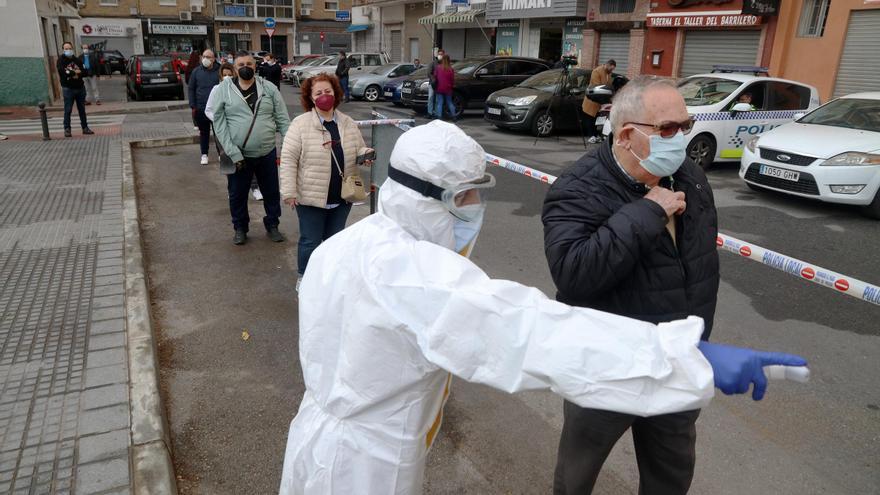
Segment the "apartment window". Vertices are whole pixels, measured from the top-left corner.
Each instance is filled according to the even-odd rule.
[[[325,10],[330,11],[334,11],[338,10],[339,3],[334,1],[335,2],[329,2],[325,1],[324,6]]]
[[[805,0],[803,4],[803,9],[801,15],[798,32],[798,37],[822,37],[823,35],[830,5],[830,0]]]
[[[118,6],[118,0],[100,0],[100,6]]]
[[[635,8],[635,0],[600,0],[600,14],[614,14],[633,13]]]
[[[159,0],[159,5],[162,6],[172,6],[176,7],[177,5],[177,0]]]

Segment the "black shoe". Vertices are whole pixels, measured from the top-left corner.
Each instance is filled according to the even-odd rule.
[[[87,127],[88,128],[83,129],[82,132],[83,135],[91,135],[95,134],[91,129]]]
[[[267,235],[270,240],[274,242],[282,242],[286,240],[283,234],[280,233],[276,226],[267,230]]]
[[[64,137],[72,137],[72,134],[71,129],[65,129],[64,132]]]
[[[236,230],[234,235],[233,242],[236,245],[242,245],[246,243],[247,241],[247,233],[244,231],[240,230]]]

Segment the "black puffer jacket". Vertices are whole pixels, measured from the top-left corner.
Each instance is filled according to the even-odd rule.
[[[686,212],[676,220],[676,244],[667,230],[665,213],[657,203],[643,198],[647,191],[646,187],[630,179],[614,161],[610,146],[606,145],[587,153],[554,183],[545,200],[542,217],[544,228],[545,250],[551,273],[558,290],[557,299],[571,305],[588,307],[645,321],[656,323],[698,315],[706,321],[703,339],[708,339],[713,323],[719,283],[719,261],[716,249],[717,219],[713,195],[704,172],[688,159],[670,181],[665,178],[660,184],[686,194]]]

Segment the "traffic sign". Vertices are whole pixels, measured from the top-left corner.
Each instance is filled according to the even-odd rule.
[[[324,32],[320,32],[320,41],[322,41],[322,43],[325,39],[325,34]]]
[[[275,28],[276,24],[275,18],[269,17],[265,19],[264,24],[265,28]]]
[[[274,36],[275,30],[274,28],[265,28],[265,31],[266,33],[270,38]]]

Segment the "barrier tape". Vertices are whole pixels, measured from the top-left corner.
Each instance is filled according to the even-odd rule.
[[[725,250],[784,272],[801,279],[806,280],[876,305],[880,305],[880,287],[865,282],[761,247],[732,237],[719,232],[716,242],[719,249]],[[548,184],[555,182],[557,177],[518,163],[487,153],[486,158],[487,163],[494,165]],[[411,129],[409,125],[397,125],[404,131]],[[374,115],[384,119],[384,116],[374,111]]]
[[[388,119],[384,117],[376,120],[364,120],[356,121],[358,127],[364,127],[376,125],[393,125],[399,127],[402,125],[414,124],[416,122],[412,119]]]

